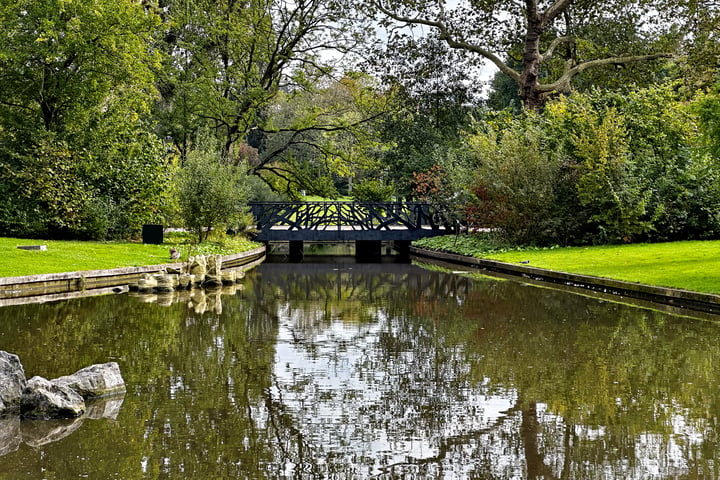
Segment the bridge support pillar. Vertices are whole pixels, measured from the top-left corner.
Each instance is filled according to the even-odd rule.
[[[289,241],[289,260],[292,262],[298,262],[302,260],[304,255],[304,245],[303,241]]]
[[[398,252],[399,256],[404,260],[409,259],[410,255],[410,251],[411,241],[402,240],[398,240],[393,242],[393,247],[396,252]]]
[[[381,261],[382,253],[382,242],[379,241],[356,240],[355,245],[356,261],[360,262],[375,263]]]

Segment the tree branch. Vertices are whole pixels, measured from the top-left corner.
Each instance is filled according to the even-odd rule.
[[[540,63],[549,60],[553,57],[555,49],[562,44],[571,42],[575,40],[575,36],[561,36],[563,37],[558,37],[554,39],[548,47],[545,53],[541,54]]]
[[[669,53],[659,53],[653,54],[623,57],[612,57],[588,61],[577,65],[565,71],[559,79],[551,83],[538,85],[538,90],[543,93],[560,92],[568,92],[570,89],[570,83],[573,77],[588,69],[593,68],[610,65],[621,65],[674,57]]]
[[[520,74],[516,71],[506,65],[500,57],[486,49],[474,44],[459,40],[452,36],[449,29],[445,23],[424,18],[418,17],[407,17],[396,13],[386,8],[381,2],[381,0],[375,0],[373,3],[383,14],[396,21],[411,25],[423,25],[432,27],[438,29],[440,33],[440,40],[445,41],[449,47],[456,49],[464,50],[476,53],[490,61],[500,70],[515,81],[520,80]]]
[[[559,0],[549,7],[541,17],[542,25],[545,27],[566,10],[573,2],[573,0]]]

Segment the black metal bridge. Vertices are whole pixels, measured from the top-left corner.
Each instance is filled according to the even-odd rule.
[[[449,234],[452,229],[443,212],[432,204],[415,202],[336,202],[251,202],[249,205],[256,221],[257,234],[256,239],[263,242],[282,241],[315,242],[378,241],[410,241],[425,237]]]

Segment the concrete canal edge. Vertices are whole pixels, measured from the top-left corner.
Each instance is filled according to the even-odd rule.
[[[28,303],[28,297],[43,297],[38,301],[51,301],[77,297],[89,294],[101,294],[115,292],[118,288],[126,289],[129,284],[137,281],[142,274],[164,272],[168,268],[180,268],[184,263],[169,263],[165,264],[147,266],[118,268],[105,270],[95,270],[13,277],[0,278],[0,306],[22,303]],[[252,268],[262,262],[265,257],[265,246],[223,257],[223,268],[239,268],[245,270]]]
[[[584,275],[575,274],[501,262],[497,261],[411,247],[410,254],[419,258],[434,259],[445,263],[464,266],[487,271],[570,287],[588,290],[596,292],[668,305],[676,308],[693,310],[720,315],[720,295],[702,293],[685,290],[654,286]]]

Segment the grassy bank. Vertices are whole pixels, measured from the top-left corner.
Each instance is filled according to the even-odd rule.
[[[720,294],[720,241],[688,241],[667,243],[558,248],[548,249],[522,249],[518,250],[496,249],[482,238],[460,237],[440,237],[417,242],[418,246],[517,264],[523,262],[532,267],[609,278],[652,285],[670,287],[700,292]]]
[[[0,250],[3,260],[0,264],[0,277],[4,277],[103,269],[171,263],[169,249],[174,246],[185,259],[189,255],[214,253],[227,254],[246,251],[260,245],[244,239],[223,239],[198,246],[191,244],[187,236],[175,234],[167,237],[163,245],[149,245],[133,242],[50,241],[7,238],[0,238]],[[27,250],[17,249],[18,245],[47,245],[47,251]]]

